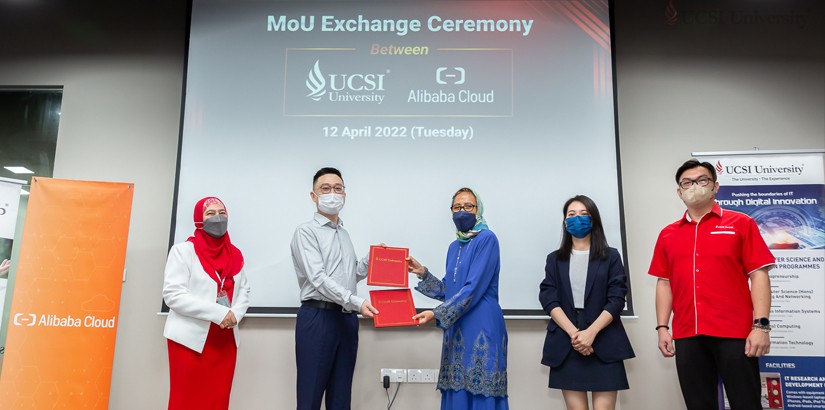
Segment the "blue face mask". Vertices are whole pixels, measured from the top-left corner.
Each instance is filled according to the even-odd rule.
[[[577,238],[584,238],[591,232],[592,228],[592,221],[590,216],[579,215],[579,216],[568,217],[565,224],[567,232],[568,232],[573,236]]]
[[[453,221],[458,231],[462,232],[466,232],[471,230],[475,226],[476,222],[476,215],[472,213],[468,212],[462,210],[458,212],[452,214]]]

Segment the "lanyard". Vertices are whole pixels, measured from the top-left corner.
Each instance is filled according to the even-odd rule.
[[[454,283],[456,282],[457,278],[457,273],[460,262],[460,256],[463,245],[459,245],[459,248],[457,256],[456,264],[454,270],[454,275],[453,279]]]
[[[227,275],[222,278],[221,278],[219,273],[216,270],[215,273],[216,277],[220,280],[216,281],[219,285],[219,291],[224,290],[224,284],[225,280],[228,275]]]
[[[217,275],[220,281],[219,283],[220,287],[217,292],[216,303],[230,308],[230,301],[226,291],[222,288],[225,281],[226,276],[221,280],[219,275]],[[217,270],[216,273],[217,274]]]

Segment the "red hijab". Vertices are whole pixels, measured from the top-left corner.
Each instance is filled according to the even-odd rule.
[[[240,271],[244,264],[243,256],[239,249],[231,243],[228,232],[219,238],[215,238],[203,231],[203,214],[208,207],[213,204],[219,204],[225,208],[221,200],[215,197],[206,197],[195,203],[193,219],[196,228],[193,235],[186,240],[193,243],[196,254],[205,272],[220,286],[223,278],[223,288],[226,292],[231,303],[234,291],[234,276]]]

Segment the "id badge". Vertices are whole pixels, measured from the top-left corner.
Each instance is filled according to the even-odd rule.
[[[221,289],[218,293],[216,300],[217,303],[221,305],[226,307],[230,307],[230,304],[228,296],[225,290]]]

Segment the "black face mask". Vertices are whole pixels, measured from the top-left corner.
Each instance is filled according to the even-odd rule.
[[[225,235],[227,231],[228,225],[228,218],[223,215],[216,215],[207,219],[203,223],[203,229],[206,233],[215,238],[219,238]]]

